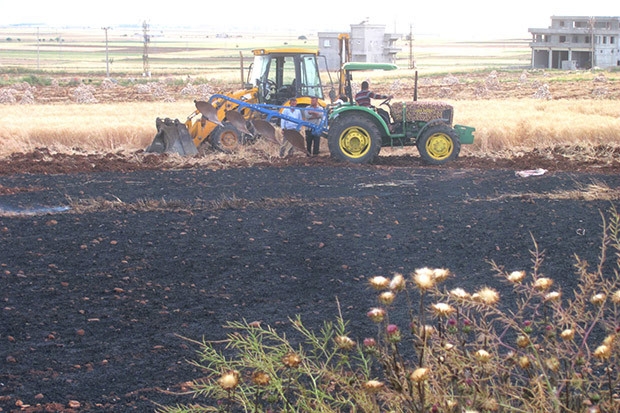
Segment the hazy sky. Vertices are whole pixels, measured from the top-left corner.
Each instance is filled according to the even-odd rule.
[[[75,1],[59,0],[30,0],[25,3],[13,0],[0,0],[0,26],[29,23],[43,26],[112,27],[124,24],[140,25],[146,20],[152,29],[169,25],[182,26],[191,26],[209,31],[289,31],[295,34],[310,33],[320,31],[348,31],[350,26],[369,18],[370,23],[387,25],[387,32],[408,33],[411,25],[414,35],[431,34],[454,38],[490,38],[529,37],[528,28],[540,28],[549,27],[551,15],[608,16],[620,16],[620,2],[608,0],[587,1],[579,0],[522,0],[506,2],[499,0],[427,0],[383,1],[319,0],[287,1],[243,0],[225,1],[207,0],[188,2],[166,2],[135,0]]]

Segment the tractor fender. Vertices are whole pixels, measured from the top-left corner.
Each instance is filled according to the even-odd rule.
[[[430,121],[429,121],[422,126],[418,132],[416,138],[418,138],[430,127],[441,124],[445,125],[449,127],[451,126],[443,119],[435,119]]]
[[[329,116],[329,123],[336,122],[338,118],[346,113],[347,114],[355,113],[356,114],[361,114],[368,117],[370,119],[376,124],[382,137],[390,135],[390,130],[388,125],[380,115],[372,108],[357,105],[345,104],[337,107],[332,110]]]

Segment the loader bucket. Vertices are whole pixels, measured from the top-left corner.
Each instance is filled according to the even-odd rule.
[[[221,126],[222,124],[217,114],[217,109],[213,105],[208,102],[204,101],[194,101],[196,107],[201,114],[209,121]]]
[[[304,153],[307,153],[307,149],[305,143],[305,139],[303,135],[299,131],[292,129],[286,129],[282,131],[285,140],[289,141],[294,148]]]
[[[234,110],[226,111],[226,119],[239,131],[245,134],[252,135],[252,134],[247,128],[246,124],[246,120],[240,112]]]
[[[186,126],[177,119],[172,120],[168,118],[162,119],[157,117],[156,122],[157,133],[152,143],[146,148],[145,152],[162,153],[177,153],[183,156],[197,155],[198,151],[188,131]]]
[[[254,119],[252,123],[257,134],[278,145],[282,144],[276,136],[276,132],[274,126],[270,123],[264,120],[258,119]]]

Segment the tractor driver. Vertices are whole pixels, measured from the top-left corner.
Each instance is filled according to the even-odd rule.
[[[371,103],[371,99],[391,99],[394,97],[391,95],[384,95],[373,92],[369,90],[369,81],[363,81],[361,85],[361,89],[355,96],[355,100],[358,105],[375,109],[378,114],[384,119],[386,123],[390,124],[390,118],[388,112],[383,109],[379,108],[374,108]]]
[[[391,99],[394,97],[390,95],[383,95],[373,92],[369,90],[369,81],[363,81],[361,85],[361,89],[355,96],[355,100],[358,105],[368,107],[372,107],[371,99]]]

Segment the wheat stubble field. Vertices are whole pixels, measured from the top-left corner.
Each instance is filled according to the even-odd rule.
[[[310,329],[338,316],[337,301],[350,324],[351,336],[360,341],[375,328],[365,316],[375,299],[367,284],[371,276],[410,272],[424,266],[449,268],[455,275],[448,285],[472,289],[485,284],[507,294],[495,280],[486,260],[494,260],[510,270],[528,270],[533,239],[547,252],[542,271],[569,291],[574,287],[574,253],[596,263],[603,215],[618,199],[618,98],[620,94],[617,72],[583,73],[546,73],[522,69],[454,70],[420,78],[420,98],[448,100],[456,106],[456,120],[477,127],[476,142],[455,162],[440,168],[422,165],[415,150],[384,150],[375,165],[355,166],[334,162],[324,151],[320,157],[277,158],[277,149],[262,141],[234,155],[211,153],[192,159],[144,154],[142,150],[153,137],[155,116],[183,117],[193,110],[192,100],[236,85],[198,72],[194,75],[167,73],[148,82],[125,74],[111,84],[101,75],[78,73],[3,73],[0,109],[0,279],[0,412],[102,412],[153,411],[160,405],[201,402],[179,394],[187,381],[202,377],[204,373],[186,361],[195,357],[195,347],[179,336],[220,341],[227,332],[221,327],[229,320],[259,321],[284,333],[291,330],[289,318],[299,314]],[[376,89],[404,100],[412,97],[411,76],[375,80]],[[543,175],[522,177],[514,172],[544,167]],[[39,79],[35,86],[23,81],[23,77]]]

